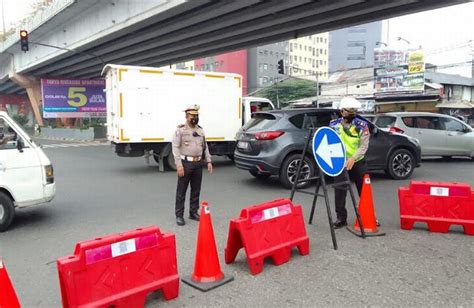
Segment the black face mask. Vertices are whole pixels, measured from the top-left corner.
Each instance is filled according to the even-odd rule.
[[[199,117],[195,117],[191,118],[190,122],[192,123],[190,124],[197,125],[199,122]]]
[[[355,116],[355,114],[352,114],[350,115],[342,117],[347,121],[350,122],[354,120]]]

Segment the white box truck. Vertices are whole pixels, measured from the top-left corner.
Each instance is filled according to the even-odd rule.
[[[242,76],[237,74],[165,69],[160,68],[118,65],[109,64],[105,66],[102,73],[106,79],[107,117],[107,137],[115,146],[116,155],[123,157],[136,157],[153,155],[160,166],[160,170],[164,170],[165,163],[170,169],[175,169],[171,148],[172,137],[178,125],[185,122],[185,109],[192,104],[200,104],[200,122],[206,134],[206,139],[211,155],[227,155],[232,158],[236,144],[235,136],[238,130],[243,124],[253,111],[273,109],[273,105],[268,99],[254,98],[242,99]]]

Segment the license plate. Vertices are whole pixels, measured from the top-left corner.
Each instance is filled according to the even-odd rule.
[[[247,150],[249,148],[249,144],[248,142],[240,141],[239,141],[237,145],[237,147],[243,149]]]

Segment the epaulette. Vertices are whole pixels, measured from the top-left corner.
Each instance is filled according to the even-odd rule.
[[[331,120],[329,124],[329,126],[334,126],[340,123],[341,123],[342,119],[343,118],[336,118],[338,119]]]
[[[203,128],[199,125],[196,126],[201,129]]]
[[[354,117],[353,123],[356,127],[364,129],[369,126],[368,122],[361,118],[357,117],[355,119]]]
[[[180,125],[178,125],[177,128],[182,128],[186,125],[182,124]]]

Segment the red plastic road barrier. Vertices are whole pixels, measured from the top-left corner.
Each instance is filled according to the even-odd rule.
[[[63,307],[108,307],[113,306],[117,308],[124,307],[144,307],[147,293],[161,289],[166,300],[177,298],[179,291],[179,279],[177,271],[177,265],[175,235],[170,233],[161,233],[157,226],[138,229],[91,240],[80,242],[76,244],[74,255],[59,258],[57,262]]]
[[[470,235],[474,235],[474,195],[469,184],[463,183],[420,182],[418,181],[412,181],[409,187],[399,187],[400,224],[402,229],[411,230],[415,222],[423,222],[427,223],[429,231],[436,232],[447,233],[451,224],[463,225],[464,233]]]
[[[21,307],[17,297],[14,289],[7,272],[6,268],[0,258],[0,308],[17,308]]]
[[[240,248],[244,247],[247,255],[247,262],[250,268],[252,275],[256,275],[262,271],[265,257],[272,257],[273,265],[280,265],[289,261],[292,248],[296,246],[302,256],[309,254],[309,238],[306,232],[301,206],[296,206],[288,199],[279,199],[262,204],[249,207],[242,210],[239,218],[233,219],[230,222],[227,244],[225,250],[225,262],[228,264],[234,262]]]

